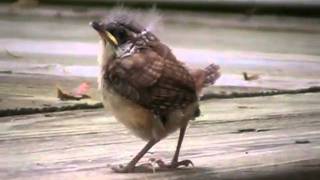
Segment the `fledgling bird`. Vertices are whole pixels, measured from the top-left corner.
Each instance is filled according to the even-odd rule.
[[[193,163],[189,160],[178,161],[180,149],[189,120],[194,119],[200,115],[199,104],[199,95],[203,87],[213,84],[220,75],[218,66],[213,64],[204,69],[189,69],[175,57],[168,46],[164,44],[151,32],[127,16],[120,16],[108,22],[93,21],[89,24],[99,33],[101,40],[101,51],[98,56],[98,61],[101,67],[101,76],[99,79],[103,96],[103,103],[106,108],[111,111],[115,118],[123,124],[137,136],[147,141],[145,146],[126,166],[116,166],[111,168],[117,172],[133,172],[137,163],[151,147],[174,131],[180,128],[180,133],[175,153],[170,164],[158,163],[161,168],[177,168],[183,165],[187,166]]]

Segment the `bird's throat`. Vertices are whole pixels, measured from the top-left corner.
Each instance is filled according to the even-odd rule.
[[[115,48],[107,42],[100,41],[100,48],[97,59],[100,66],[101,67],[105,67],[108,63],[114,59],[116,52]]]
[[[103,75],[105,72],[108,65],[109,63],[113,61],[116,54],[116,51],[114,47],[107,42],[105,42],[101,40],[99,44],[100,44],[100,48],[98,54],[97,60],[99,65],[100,71],[100,72],[98,76],[98,88],[101,89],[102,87],[102,79]]]

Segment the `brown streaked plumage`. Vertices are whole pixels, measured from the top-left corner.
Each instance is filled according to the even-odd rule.
[[[140,159],[152,146],[171,133],[180,128],[180,133],[177,148],[174,156],[170,164],[166,165],[159,163],[160,168],[176,168],[182,165],[186,166],[193,163],[190,160],[178,161],[179,152],[187,125],[189,120],[196,118],[200,114],[198,100],[198,96],[204,86],[212,84],[219,77],[218,66],[212,65],[205,69],[201,69],[191,70],[186,68],[184,64],[177,60],[169,48],[165,44],[161,43],[157,37],[132,21],[126,21],[119,20],[106,23],[92,22],[92,27],[99,32],[101,39],[102,51],[98,57],[101,67],[101,75],[100,79],[102,87],[103,101],[104,105],[111,111],[118,121],[122,123],[136,135],[149,142],[126,166],[112,167],[117,172],[130,172],[134,171],[135,165]]]

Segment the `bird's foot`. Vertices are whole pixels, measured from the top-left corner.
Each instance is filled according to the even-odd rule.
[[[188,160],[184,160],[176,162],[172,162],[169,166],[169,168],[176,169],[174,168],[179,168],[181,166],[189,167],[190,166],[194,167],[194,165],[192,161],[187,159]]]
[[[155,172],[157,168],[157,163],[149,161],[149,162],[141,164],[141,165],[134,166],[130,166],[130,165],[125,166],[121,164],[119,165],[111,166],[111,168],[114,172],[119,173],[124,173],[141,172],[146,172],[151,171]]]
[[[114,172],[121,173],[129,173],[134,171],[134,165],[133,167],[129,166],[130,165],[125,166],[121,164],[119,165],[114,165],[110,167]]]
[[[154,158],[150,158],[148,162],[137,166],[133,166],[127,165],[125,166],[121,164],[119,165],[115,165],[111,166],[111,168],[114,172],[119,173],[130,173],[135,171],[135,168],[138,172],[141,171],[143,172],[152,170],[151,171],[155,172],[159,170],[160,171],[174,169],[176,169],[182,166],[188,167],[190,166],[194,167],[194,165],[192,161],[190,160],[185,160],[174,162],[169,163],[171,164],[166,164],[163,160]]]
[[[156,159],[153,158],[149,159],[149,162],[151,162],[151,164],[156,164],[158,165],[160,169],[176,169],[182,166],[188,167],[190,166],[194,167],[194,165],[192,161],[190,160],[185,160],[174,162],[169,163],[171,164],[166,164],[163,160],[159,159]]]

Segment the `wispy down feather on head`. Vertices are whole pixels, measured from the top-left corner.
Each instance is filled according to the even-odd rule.
[[[158,11],[154,8],[149,10],[149,11],[134,10],[122,7],[118,7],[111,9],[107,16],[102,21],[108,23],[113,22],[117,22],[122,24],[131,26],[133,29],[130,30],[134,31],[142,31],[140,30],[154,31],[160,29],[161,29],[161,22],[162,18]]]

